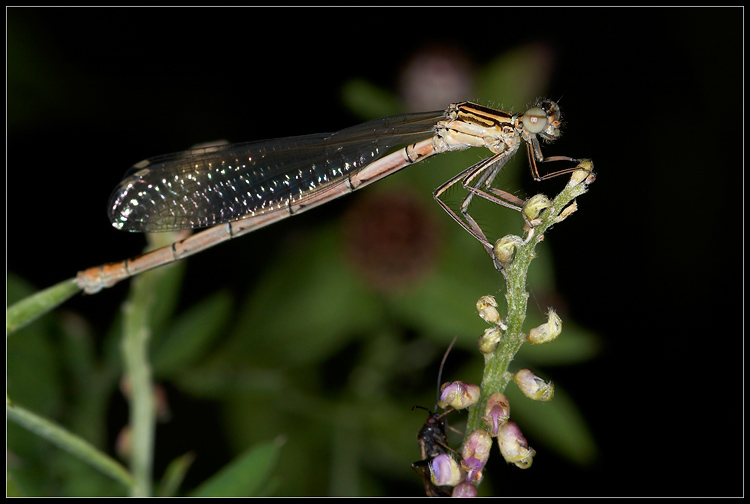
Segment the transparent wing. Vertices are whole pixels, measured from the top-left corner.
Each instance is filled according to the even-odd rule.
[[[334,133],[309,135],[196,149],[147,159],[133,166],[112,194],[109,203],[109,217],[114,227],[127,231],[147,232],[209,227],[245,217],[284,209],[287,204],[300,202],[331,185],[343,183],[346,178],[381,157],[394,147],[427,139],[434,133],[433,126],[445,116],[442,111],[388,117],[372,121]]]

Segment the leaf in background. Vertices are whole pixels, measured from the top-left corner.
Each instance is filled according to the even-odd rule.
[[[249,449],[236,458],[192,493],[192,497],[240,497],[257,495],[265,486],[275,468],[284,440],[280,437],[270,442],[259,444]]]
[[[396,95],[369,82],[363,79],[356,78],[350,80],[343,84],[341,91],[341,98],[345,107],[353,112],[364,120],[368,120],[403,113],[403,107]]]
[[[174,373],[188,368],[206,354],[211,345],[217,341],[232,312],[232,296],[227,292],[220,292],[208,296],[175,319],[162,338],[155,342],[155,347],[152,351],[152,361],[157,378],[170,375]]]
[[[247,353],[251,363],[255,361],[267,367],[272,362],[295,365],[318,361],[335,352],[351,338],[371,327],[381,316],[374,300],[352,274],[342,270],[342,262],[331,250],[340,250],[339,239],[333,226],[318,227],[313,237],[296,247],[289,247],[266,272],[239,311],[241,317],[231,334],[235,345],[233,352]]]
[[[157,497],[171,497],[176,496],[179,488],[184,480],[186,475],[196,458],[194,453],[190,452],[174,459],[168,466],[160,483],[156,493]]]

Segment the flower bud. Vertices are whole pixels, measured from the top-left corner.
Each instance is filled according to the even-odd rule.
[[[575,186],[585,181],[587,185],[591,183],[595,180],[595,175],[593,171],[593,162],[589,159],[581,159],[577,167],[579,169],[573,172],[567,186]]]
[[[542,211],[551,206],[550,200],[544,194],[538,194],[528,199],[523,208],[524,215],[533,226],[535,219],[538,219]]]
[[[457,410],[469,407],[477,402],[480,396],[480,386],[473,384],[467,384],[460,381],[444,384],[441,388],[441,395],[438,404],[441,408],[451,407]]]
[[[494,297],[490,295],[485,295],[480,298],[476,305],[480,317],[486,322],[496,324],[499,322],[500,318],[499,313],[496,308],[498,305]]]
[[[482,429],[477,429],[471,433],[462,450],[462,456],[461,467],[467,473],[466,482],[469,483],[480,481],[482,477],[482,470],[488,459],[492,443],[492,438],[486,430]]]
[[[489,354],[495,351],[502,336],[501,328],[498,325],[490,328],[485,329],[484,334],[478,339],[478,347],[480,352],[484,354]]]
[[[551,342],[561,334],[562,328],[562,322],[560,318],[551,307],[548,311],[548,321],[545,323],[531,330],[526,340],[533,344],[539,344]]]
[[[438,486],[455,486],[461,481],[462,477],[461,469],[456,461],[449,454],[441,454],[434,457],[428,464],[432,483]]]
[[[489,433],[493,436],[497,436],[500,426],[507,422],[509,418],[510,408],[507,398],[503,393],[493,393],[489,398],[485,407],[485,413],[482,418],[484,422],[490,426]]]
[[[461,482],[454,488],[451,497],[477,497],[477,489],[475,486],[465,482]]]
[[[527,369],[522,369],[517,372],[513,378],[516,383],[525,396],[531,399],[545,402],[551,400],[554,394],[554,386],[552,382],[546,382],[537,376],[531,371]]]
[[[536,451],[529,447],[527,442],[517,425],[513,422],[508,422],[500,428],[498,436],[498,442],[501,453],[506,462],[511,463],[522,469],[530,467],[533,461]]]
[[[517,245],[522,245],[523,241],[519,236],[513,235],[507,235],[497,241],[494,246],[494,253],[498,260],[502,264],[508,264],[512,261],[515,254],[515,249]]]

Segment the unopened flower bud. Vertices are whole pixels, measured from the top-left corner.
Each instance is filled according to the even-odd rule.
[[[501,330],[499,326],[496,326],[485,329],[484,334],[478,339],[478,347],[480,352],[484,354],[489,354],[495,351],[502,336]]]
[[[475,457],[463,458],[461,462],[461,468],[466,475],[465,481],[468,483],[480,482],[483,476],[482,471],[486,461],[485,462]]]
[[[451,497],[477,497],[477,488],[473,485],[465,482],[461,482],[454,488]]]
[[[552,382],[546,382],[531,371],[527,369],[522,369],[517,372],[513,378],[516,383],[525,396],[531,399],[545,402],[551,400],[554,394],[554,386]]]
[[[489,323],[497,324],[500,319],[499,313],[496,308],[498,306],[494,297],[490,295],[485,295],[480,298],[476,305],[480,317],[485,321]]]
[[[573,172],[567,186],[574,186],[579,184],[585,181],[588,185],[595,179],[595,175],[593,171],[593,162],[589,159],[584,159],[579,162],[577,168],[581,168]]]
[[[506,462],[511,463],[522,469],[530,467],[533,461],[536,451],[529,447],[527,442],[517,425],[513,422],[508,422],[500,428],[498,436],[498,442],[501,453]]]
[[[456,461],[449,454],[441,454],[434,457],[428,464],[432,483],[438,486],[455,486],[461,481],[462,477],[461,469]]]
[[[550,308],[548,312],[548,321],[545,323],[535,328],[531,329],[527,338],[528,341],[533,344],[539,344],[551,342],[561,334],[562,330],[562,322],[560,318],[553,309]]]
[[[480,481],[482,476],[482,470],[488,459],[492,443],[492,438],[486,430],[482,429],[477,429],[471,433],[462,450],[462,456],[461,467],[467,473],[466,482],[471,483]]]
[[[523,208],[523,212],[528,221],[533,224],[534,221],[539,218],[541,212],[551,205],[550,201],[544,194],[538,194],[528,199]]]
[[[510,406],[506,396],[501,393],[493,393],[487,401],[485,408],[485,413],[482,418],[484,422],[490,426],[489,433],[493,436],[497,436],[500,426],[507,422],[509,418]]]
[[[451,407],[457,410],[469,407],[477,402],[480,396],[480,386],[473,384],[467,384],[460,381],[443,384],[440,397],[438,404],[441,408]]]
[[[512,260],[515,254],[516,245],[522,245],[523,241],[519,236],[513,235],[507,235],[499,240],[494,244],[494,253],[498,260],[502,264],[509,264]]]

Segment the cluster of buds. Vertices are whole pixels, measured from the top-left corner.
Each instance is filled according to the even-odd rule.
[[[467,481],[466,473],[458,463],[449,454],[442,454],[433,458],[429,464],[430,472],[430,479],[433,484],[441,487],[448,486],[454,487],[451,496],[454,497],[477,497],[477,487]]]
[[[535,454],[534,450],[530,448],[517,425],[509,421],[510,413],[510,405],[505,395],[501,393],[495,393],[490,396],[485,406],[485,414],[482,418],[485,423],[489,425],[488,436],[497,437],[500,451],[504,459],[520,468],[526,468],[530,466]]]
[[[531,466],[535,452],[528,444],[517,425],[509,421],[510,407],[507,399],[503,393],[495,393],[490,396],[485,407],[484,422],[488,424],[489,430],[479,428],[470,434],[463,448],[460,463],[451,454],[441,454],[433,458],[429,463],[430,477],[433,485],[454,487],[452,496],[476,496],[476,485],[482,478],[482,472],[488,460],[494,437],[497,437],[500,453],[507,462],[523,469]],[[477,386],[454,381],[453,383],[444,385],[443,390],[456,390],[458,393],[449,393],[452,397],[465,396],[464,391]],[[467,407],[464,402],[460,407]]]
[[[468,483],[481,479],[481,470],[488,455],[482,460],[482,447],[476,446],[470,454],[464,447],[464,458],[460,464],[450,454],[444,453],[433,457],[428,464],[431,482],[435,485],[441,487],[447,486],[454,487],[453,496],[476,496],[476,488]],[[456,381],[441,385],[441,392],[438,404],[441,408],[452,408],[458,410],[470,407],[478,402],[480,395],[480,389],[478,385]]]
[[[486,401],[482,418],[487,427],[475,430],[469,434],[463,447],[460,461],[456,461],[451,454],[439,454],[429,462],[432,484],[453,487],[453,496],[477,496],[476,485],[482,480],[482,473],[488,459],[493,440],[496,436],[501,454],[507,462],[523,469],[530,468],[536,452],[529,445],[517,424],[510,420],[510,405],[505,395],[498,392],[492,394]],[[537,226],[544,223],[546,211],[554,206],[545,195],[538,195],[527,200],[523,207],[522,212],[526,224],[524,238],[514,235],[507,235],[496,242],[494,247],[495,265],[506,274],[518,251],[534,253],[520,248],[534,241],[533,245],[545,238]],[[490,325],[477,344],[487,360],[493,358],[493,353],[505,353],[506,348],[498,349],[509,324],[501,319],[495,299],[491,296],[483,296],[477,303],[476,308],[481,318]],[[453,382],[442,386],[439,406],[463,409],[476,403],[480,396],[479,386],[457,382]],[[528,369],[522,369],[513,375],[513,379],[525,396],[537,401],[550,401],[554,395],[554,385],[540,378]],[[546,322],[531,330],[527,336],[521,336],[522,340],[536,345],[553,341],[562,333],[562,321],[553,309],[549,309]],[[589,160],[582,160],[573,172],[568,187],[594,182],[593,163]],[[555,218],[555,223],[560,222],[575,212],[578,208],[574,202],[567,205]],[[502,355],[502,365],[506,366],[514,355]],[[511,374],[503,370],[504,376],[509,379]],[[560,173],[566,173],[572,170],[564,170]],[[549,229],[549,223],[543,229]]]
[[[465,484],[453,491],[455,497],[457,492],[465,496],[473,491],[465,487],[482,480],[482,471],[488,459],[493,440],[489,433],[483,429],[478,429],[471,433],[462,450],[462,458],[459,464],[450,454],[441,454],[436,456],[429,462],[430,478],[434,485],[456,487],[461,483]]]
[[[516,423],[510,421],[510,405],[506,396],[499,392],[491,395],[485,404],[482,419],[488,428],[474,430],[468,437],[461,454],[461,461],[456,461],[452,454],[442,453],[432,458],[428,464],[431,482],[438,487],[453,487],[453,496],[476,496],[476,485],[482,480],[482,472],[488,460],[493,438],[497,438],[501,454],[507,462],[524,469],[531,466],[535,452],[528,444]],[[507,326],[500,316],[495,298],[488,295],[480,298],[476,305],[479,316],[492,326],[485,331],[478,344],[481,353],[489,354],[495,351]],[[481,395],[480,386],[459,381],[442,384],[438,405],[442,408],[465,409],[477,403]],[[524,394],[533,400],[548,401],[554,396],[554,385],[543,380],[527,369],[522,369],[512,377]],[[531,330],[526,340],[533,344],[540,344],[554,340],[562,331],[562,322],[553,309],[549,309],[547,322]],[[545,209],[548,202],[538,200],[527,216],[532,221]],[[505,241],[510,258],[519,239],[516,237]]]

